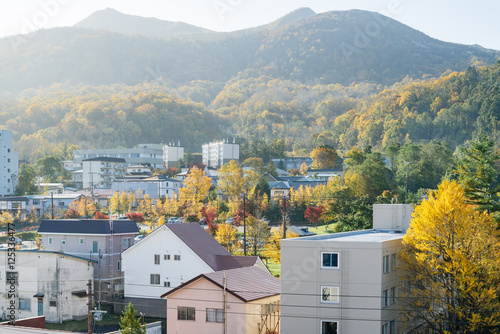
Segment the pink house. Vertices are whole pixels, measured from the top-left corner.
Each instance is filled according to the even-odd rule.
[[[194,333],[199,334],[224,333],[239,334],[256,333],[269,334],[279,333],[280,280],[256,267],[252,266],[199,275],[161,296],[167,299],[167,333]]]

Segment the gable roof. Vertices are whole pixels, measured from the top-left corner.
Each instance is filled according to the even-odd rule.
[[[228,251],[197,223],[175,223],[164,225],[169,229],[206,263],[215,271],[237,268],[241,268],[241,264],[236,260],[231,255]]]
[[[233,256],[234,259],[239,262],[242,267],[245,267],[254,266],[259,259],[259,257],[257,256]]]
[[[247,302],[281,294],[280,284],[281,286],[281,281],[273,276],[254,266],[249,267],[239,268],[199,275],[196,277],[173,289],[162,295],[161,298],[167,297],[172,294],[182,289],[188,285],[200,279],[205,279],[222,289],[224,288],[224,274],[226,278],[226,291],[243,301]]]
[[[56,219],[54,220],[43,220],[38,230],[39,234],[61,233],[66,234],[112,234],[110,233],[119,234],[135,234],[140,233],[136,223],[131,220],[113,220],[113,232],[110,228],[109,220],[85,219],[81,220],[77,219]]]

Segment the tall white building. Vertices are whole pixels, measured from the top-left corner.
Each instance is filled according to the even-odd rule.
[[[121,158],[98,157],[96,158],[86,159],[82,161],[83,169],[83,188],[105,188],[110,189],[113,183],[116,179],[125,175],[125,160]]]
[[[281,287],[281,315],[282,333],[313,333],[328,334],[369,333],[394,334],[399,333],[398,304],[398,279],[396,261],[398,251],[401,247],[404,234],[409,226],[413,209],[411,205],[395,204],[374,205],[374,229],[282,240]]]
[[[239,164],[239,144],[236,144],[233,138],[233,143],[229,143],[228,141],[210,142],[212,143],[202,145],[203,163],[204,164],[210,167],[220,168],[225,164],[231,162],[229,161],[234,160]]]
[[[125,160],[125,167],[141,164],[148,164],[153,168],[163,168],[163,146],[160,144],[140,144],[134,148],[112,149],[79,149],[73,151],[74,157],[74,165],[81,165],[84,160],[100,157],[117,158],[121,158]]]
[[[8,130],[0,130],[0,196],[3,196],[13,194],[15,191],[17,179],[18,171],[18,153],[13,151],[12,146],[12,132]]]
[[[165,167],[167,168],[172,167],[176,167],[178,162],[180,159],[184,159],[184,148],[180,146],[179,142],[177,147],[171,143],[167,144],[169,145],[164,145],[163,148],[163,162]]]

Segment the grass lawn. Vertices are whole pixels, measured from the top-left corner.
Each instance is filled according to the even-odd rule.
[[[280,264],[269,261],[267,264],[268,269],[270,270],[273,275],[274,276],[279,278],[281,273],[281,266]]]
[[[330,223],[328,226],[328,230],[326,224],[318,224],[318,227],[316,228],[313,226],[308,226],[309,228],[308,230],[317,234],[318,235],[334,233],[336,232],[336,223]]]

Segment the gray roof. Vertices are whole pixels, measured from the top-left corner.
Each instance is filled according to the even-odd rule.
[[[135,234],[140,233],[136,223],[131,220],[113,220],[113,232],[110,228],[109,220],[85,219],[58,219],[54,220],[43,220],[37,232],[40,234],[61,233],[66,234],[111,234],[111,233],[118,234]]]
[[[166,226],[202,259],[206,263],[215,271],[237,268],[241,268],[241,264],[221,245],[207,232],[197,223],[175,223],[173,224],[166,224]]]
[[[224,274],[226,278],[226,290],[233,295],[245,302],[251,301],[278,295],[281,293],[280,284],[281,286],[281,281],[275,277],[254,266],[239,268],[199,275],[174,289],[162,295],[162,298],[167,296],[202,278],[206,279],[223,289]]]
[[[100,161],[117,162],[121,162],[125,163],[126,161],[126,160],[122,158],[106,157],[97,157],[93,158],[84,159],[81,161]]]

